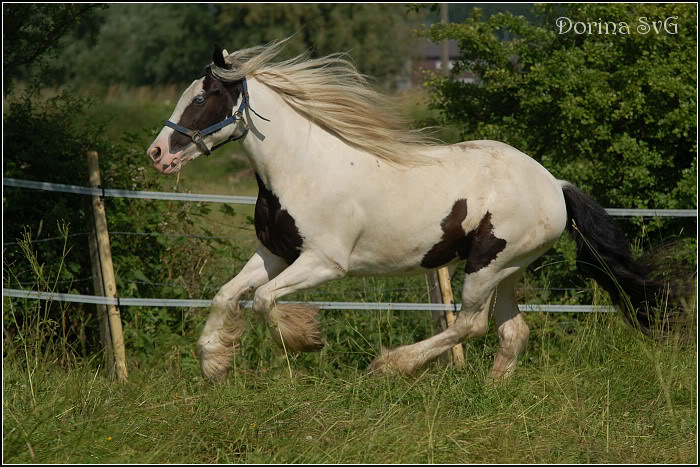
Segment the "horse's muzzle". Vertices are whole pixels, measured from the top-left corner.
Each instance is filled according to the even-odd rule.
[[[153,162],[153,167],[160,172],[166,174],[177,172],[181,167],[184,158],[179,154],[172,154],[167,151],[163,151],[159,145],[154,144],[147,150],[147,154]]]

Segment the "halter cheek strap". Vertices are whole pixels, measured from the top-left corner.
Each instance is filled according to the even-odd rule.
[[[191,138],[192,140],[202,152],[208,156],[216,149],[225,144],[243,138],[249,130],[247,125],[243,119],[243,113],[247,107],[260,118],[266,121],[270,121],[254,111],[250,105],[246,79],[242,79],[243,93],[242,101],[238,109],[230,117],[202,130],[192,130],[177,124],[169,120],[164,121],[164,125],[169,127]],[[213,146],[210,150],[204,142],[205,137],[229,125],[236,123],[239,120],[244,121],[245,129],[240,135],[236,136],[233,135],[223,142]]]

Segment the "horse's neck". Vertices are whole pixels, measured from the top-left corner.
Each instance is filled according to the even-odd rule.
[[[343,164],[344,159],[350,156],[355,150],[337,138],[313,124],[285,103],[283,99],[272,90],[252,77],[248,82],[250,105],[260,116],[270,119],[270,123],[258,118],[253,112],[249,112],[249,124],[251,128],[243,143],[254,169],[261,177],[266,184],[270,182],[280,187],[288,181],[297,185],[306,181],[318,181],[318,176],[326,173]]]

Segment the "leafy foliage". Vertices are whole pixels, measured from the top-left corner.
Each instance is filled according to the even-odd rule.
[[[96,9],[103,6],[92,4],[60,4],[21,3],[17,4],[3,4],[3,63],[4,95],[8,94],[16,77],[26,77],[27,67],[31,65],[37,68],[48,58],[57,54],[59,49],[59,41],[73,30],[80,29],[80,22],[90,24],[96,13]]]
[[[100,154],[102,186],[136,190],[159,191],[160,186],[156,179],[145,176],[145,157],[142,151],[126,143],[116,144],[102,136],[102,127],[94,122],[82,123],[81,115],[91,105],[90,101],[65,93],[48,100],[42,100],[35,94],[28,93],[10,100],[4,119],[5,143],[4,175],[13,178],[86,186],[88,177],[86,160],[87,150],[95,150]],[[205,204],[188,204],[109,198],[105,200],[110,232],[133,232],[141,235],[111,235],[111,245],[120,294],[128,296],[154,296],[174,298],[200,298],[200,281],[193,280],[192,257],[206,257],[214,246],[214,240],[194,239],[186,243],[158,235],[171,235],[199,233],[198,220],[209,211]],[[32,252],[41,268],[27,268],[25,251],[17,243],[4,246],[5,286],[16,288],[37,288],[44,290],[43,282],[39,283],[36,270],[40,269],[50,282],[58,281],[60,292],[93,295],[92,269],[87,244],[92,222],[89,198],[79,195],[13,188],[7,188],[3,197],[3,238],[8,242],[18,241],[27,234],[32,242]],[[80,308],[78,312],[68,314],[69,334],[75,339],[82,339],[82,349],[89,348],[96,343],[96,322],[89,309]],[[62,237],[59,227],[64,224],[69,225],[66,252],[57,247],[56,241]],[[124,309],[121,314],[126,322],[130,322],[132,310]],[[181,283],[178,287],[160,287],[162,283]],[[171,319],[165,321],[175,329],[181,326]],[[15,320],[7,319],[6,323],[10,328]],[[56,306],[49,315],[60,312]]]
[[[59,59],[69,71],[67,78],[76,78],[83,82],[98,83],[107,86],[117,83],[133,85],[150,85],[191,81],[208,62],[213,42],[218,41],[218,35],[212,33],[214,10],[206,4],[114,4],[102,14],[100,26],[94,37],[77,32],[66,45]]]
[[[113,4],[102,14],[94,37],[79,30],[67,41],[58,61],[69,71],[65,78],[109,86],[115,83],[134,85],[153,85],[190,82],[210,60],[212,47],[217,42],[229,50],[249,47],[297,34],[286,50],[288,57],[310,50],[313,57],[340,51],[348,51],[363,72],[381,80],[392,79],[403,70],[405,58],[412,52],[410,23],[400,5],[381,4],[259,4]]]
[[[479,13],[483,18],[487,18],[498,13],[506,12],[506,11],[518,16],[524,16],[532,22],[538,21],[537,15],[532,12],[532,4],[524,3],[450,3],[448,6],[448,21],[452,23],[461,23],[471,16],[474,8],[478,8]],[[438,3],[428,4],[415,3],[417,4],[409,4],[408,8],[417,11],[425,11],[425,22],[429,24],[440,22],[440,10],[441,4]]]
[[[346,50],[357,64],[361,72],[380,80],[392,79],[401,72],[405,60],[412,52],[410,45],[412,38],[410,24],[401,5],[337,3],[333,4],[273,4],[257,3],[253,4],[223,4],[217,23],[217,28],[225,44],[235,49],[248,47],[295,35],[284,52],[288,58],[310,50],[312,58]]]
[[[448,38],[458,40],[461,52],[451,77],[434,77],[431,83],[433,108],[440,110],[444,122],[458,125],[465,139],[493,139],[505,141],[538,159],[559,178],[567,179],[593,195],[605,206],[639,208],[688,208],[696,206],[695,174],[697,169],[696,52],[697,15],[693,5],[604,4],[538,5],[543,25],[533,25],[523,17],[502,12],[482,21],[478,13],[461,24],[435,24],[423,31],[424,35],[436,41]],[[630,35],[558,33],[554,21],[561,15],[583,23],[603,20],[632,25]],[[671,17],[677,18],[677,35],[666,32],[641,34],[635,29],[641,16],[656,21]],[[467,84],[455,79],[463,71],[471,71],[479,77],[479,84]],[[510,31],[513,40],[500,41],[495,33]]]

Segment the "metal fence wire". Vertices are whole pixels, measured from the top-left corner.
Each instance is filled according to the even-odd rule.
[[[89,187],[23,180],[3,177],[3,185],[9,187],[107,197],[115,197],[160,200],[166,200],[254,205],[257,197],[161,192],[138,191]],[[149,298],[133,298],[109,297],[60,293],[51,293],[7,288],[3,287],[3,296],[36,300],[46,300],[105,305],[154,307],[187,307],[198,308],[211,306],[212,300],[192,300]],[[461,304],[338,302],[321,301],[313,302],[297,302],[292,301],[283,303],[304,303],[314,305],[326,310],[385,310],[408,311],[429,311],[448,310],[459,311]],[[619,217],[697,217],[697,210],[689,209],[628,209],[610,208],[605,210],[612,216]],[[564,305],[520,304],[520,311],[561,312],[613,312],[614,308],[589,305]],[[231,237],[187,234],[163,234],[155,232],[124,232],[114,231],[110,235],[156,236],[177,238],[228,239]],[[36,243],[63,240],[63,236],[30,241]],[[59,283],[71,283],[92,280],[91,276],[75,280],[62,281]],[[82,232],[69,235],[69,237],[86,236],[91,232]],[[242,301],[240,306],[251,307],[251,301]],[[3,246],[19,245],[19,242],[5,242]],[[18,285],[29,285],[35,282],[18,282]]]

